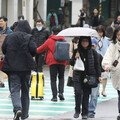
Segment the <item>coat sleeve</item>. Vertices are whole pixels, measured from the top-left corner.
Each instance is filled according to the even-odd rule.
[[[78,49],[74,50],[72,57],[69,61],[70,65],[73,66],[74,66],[76,60],[75,57],[77,50]]]
[[[70,43],[69,54],[70,58],[72,58],[73,52],[73,44],[74,46],[73,42]]]
[[[94,54],[94,59],[95,63],[93,64],[95,64],[95,68],[97,75],[97,77],[100,77],[101,75],[101,71],[100,62],[98,54],[95,50],[93,50]]]
[[[48,49],[49,39],[43,44],[43,45],[37,48],[37,53],[41,53],[47,50]]]
[[[114,48],[115,50],[114,45],[115,44],[111,43],[106,52],[104,56],[102,62],[102,66],[104,70],[106,66],[107,67],[111,68],[112,66],[113,59],[112,61],[112,59],[115,53],[114,52]]]
[[[37,46],[35,42],[34,41],[34,37],[32,37],[34,36],[30,37],[29,45],[29,49],[32,56],[35,56],[37,51]]]
[[[3,43],[2,46],[2,50],[3,54],[6,54],[7,40],[8,36],[5,37],[7,38],[5,38]]]

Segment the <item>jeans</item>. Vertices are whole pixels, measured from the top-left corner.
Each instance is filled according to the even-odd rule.
[[[54,64],[50,66],[50,73],[51,85],[52,93],[53,97],[57,97],[57,92],[61,93],[61,95],[64,91],[64,76],[65,66],[63,65],[58,64]],[[58,85],[58,92],[57,90],[57,83],[56,85],[57,77],[57,73],[58,75],[59,82]]]
[[[16,114],[17,111],[20,110],[22,111],[21,119],[24,119],[28,117],[29,105],[29,95],[30,79],[30,72],[26,72],[28,71],[24,72],[10,72],[8,76],[9,77],[10,87],[11,96],[13,107],[13,112]]]
[[[99,83],[98,86],[94,88],[91,89],[90,101],[88,107],[88,116],[93,115],[95,115],[95,110],[97,105],[98,95]]]

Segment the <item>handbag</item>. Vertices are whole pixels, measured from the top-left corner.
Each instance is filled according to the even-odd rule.
[[[99,82],[96,76],[90,76],[86,75],[86,78],[85,76],[83,83],[84,81],[85,86],[92,88],[93,88],[97,87]]]
[[[67,86],[72,87],[74,87],[74,82],[72,77],[68,77]]]
[[[1,58],[0,63],[0,69],[1,71],[3,64],[3,60],[4,62],[3,58]]]
[[[74,70],[83,71],[85,70],[84,64],[82,60],[81,61],[81,57],[77,58],[77,59],[74,66]]]

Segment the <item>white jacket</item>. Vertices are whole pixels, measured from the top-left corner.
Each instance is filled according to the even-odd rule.
[[[120,49],[120,42],[118,42],[115,44],[111,43],[107,50],[107,51],[104,57],[103,58],[102,64],[103,70],[107,65],[110,69],[111,77],[113,86],[116,90],[120,90],[120,57],[119,59],[120,55],[120,51],[119,53]],[[118,60],[119,62],[115,68],[113,65],[112,65],[115,60]]]

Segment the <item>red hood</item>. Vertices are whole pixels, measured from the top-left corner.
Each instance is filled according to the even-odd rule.
[[[64,40],[66,38],[62,37],[59,37],[55,35],[52,35],[48,38],[55,40],[55,41],[63,39]]]

